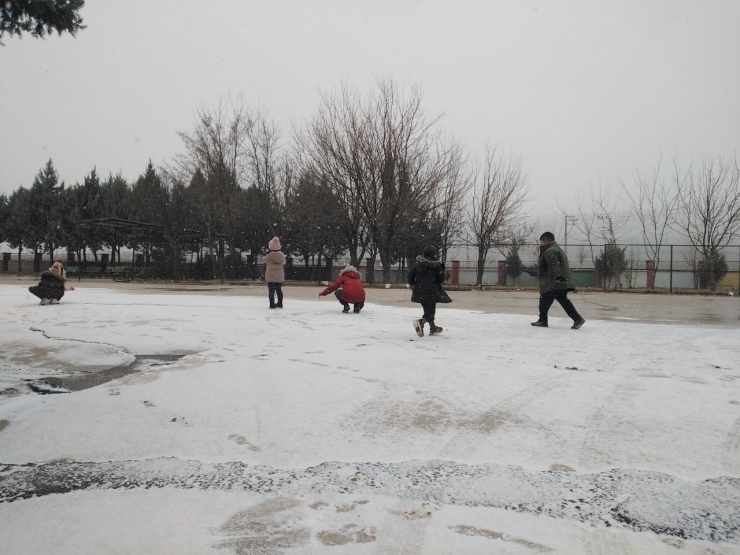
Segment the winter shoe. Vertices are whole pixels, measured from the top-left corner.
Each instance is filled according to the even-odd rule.
[[[347,304],[345,304],[343,309],[342,312],[345,313],[349,313],[350,309],[350,306]]]
[[[443,328],[438,326],[431,326],[429,334],[431,336],[440,334],[443,330]]]
[[[281,309],[283,308],[283,306],[282,302],[278,302],[280,303],[277,303],[276,308]]]
[[[538,320],[539,321],[533,322],[531,324],[532,326],[537,327],[548,327],[548,324],[549,323]]]
[[[353,311],[355,314],[359,314],[361,310],[361,307],[357,306],[355,306],[353,310]]]
[[[570,328],[576,330],[581,328],[585,322],[586,321],[582,318],[577,319],[579,320],[575,320],[573,326]]]
[[[274,309],[278,308],[277,305],[273,304],[272,303],[269,307],[270,309]]]
[[[43,299],[41,299],[39,305],[46,305],[50,303],[50,300],[45,298]]]
[[[417,319],[413,321],[413,325],[415,329],[418,336],[420,337],[424,337],[423,322],[421,319]]]
[[[50,304],[59,304],[59,299],[51,299],[50,302]]]

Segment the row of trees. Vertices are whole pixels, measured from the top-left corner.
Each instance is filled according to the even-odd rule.
[[[366,258],[382,262],[384,282],[388,282],[393,265],[405,264],[430,243],[438,246],[443,260],[454,243],[465,242],[477,250],[477,282],[481,284],[488,253],[499,244],[513,245],[504,255],[515,263],[523,245],[536,244],[540,230],[526,220],[526,206],[529,189],[521,161],[488,148],[479,159],[468,155],[460,143],[444,136],[438,118],[426,115],[418,88],[401,89],[391,79],[380,79],[367,95],[345,86],[323,95],[314,116],[294,126],[291,141],[284,141],[279,127],[261,110],[252,110],[239,101],[221,101],[216,107],[198,109],[191,132],[179,132],[184,148],[178,157],[156,168],[151,162],[136,181],[128,182],[120,175],[100,179],[94,168],[81,182],[68,187],[61,183],[51,160],[41,170],[29,189],[21,187],[7,197],[0,196],[0,239],[15,248],[50,252],[63,245],[85,260],[89,251],[95,259],[104,246],[119,257],[122,245],[144,251],[172,264],[175,276],[185,252],[194,252],[211,266],[212,274],[235,272],[242,263],[242,252],[260,253],[273,235],[279,235],[287,252],[308,262],[347,255],[354,266]],[[641,228],[648,259],[658,264],[666,234],[673,229],[688,238],[703,262],[718,260],[720,250],[740,234],[740,192],[737,160],[718,157],[681,168],[676,158],[669,174],[659,164],[649,176],[636,171],[633,183],[602,188],[577,198],[575,210],[562,208],[566,224],[578,230],[589,246],[592,262],[606,273],[617,267],[614,249],[631,223]],[[117,217],[156,225],[156,230],[120,231],[80,227],[79,221],[102,217]],[[627,205],[617,197],[621,189]],[[552,221],[543,227],[555,230]]]
[[[315,115],[295,130],[293,142],[286,144],[277,125],[261,111],[253,111],[240,102],[222,101],[216,108],[198,110],[192,132],[180,132],[185,152],[157,169],[151,163],[133,184],[118,175],[101,180],[95,170],[74,186],[64,187],[51,161],[40,171],[30,189],[19,188],[8,198],[0,198],[0,206],[9,216],[0,220],[0,238],[15,248],[51,252],[61,245],[85,258],[88,249],[95,258],[103,245],[120,254],[121,245],[154,252],[177,265],[185,251],[207,252],[214,270],[226,272],[237,265],[243,251],[261,252],[273,234],[280,236],[286,251],[305,260],[331,258],[347,253],[355,266],[367,257],[382,262],[384,282],[390,280],[391,267],[415,257],[427,243],[439,246],[443,259],[454,242],[464,237],[478,247],[481,279],[487,254],[494,244],[521,234],[527,187],[520,161],[489,149],[480,163],[466,156],[461,145],[444,137],[436,119],[427,116],[422,107],[422,95],[418,89],[401,90],[391,79],[381,79],[370,93],[364,96],[344,86],[335,94],[325,94]],[[94,228],[80,229],[78,221],[98,217],[118,217],[157,225],[156,233],[120,232]]]
[[[740,170],[737,157],[720,156],[682,165],[675,155],[668,168],[660,161],[648,172],[635,170],[631,181],[620,180],[615,186],[599,185],[587,194],[579,193],[574,207],[559,207],[565,215],[565,229],[576,230],[588,246],[588,253],[581,252],[581,259],[589,255],[594,264],[615,286],[627,265],[625,249],[618,246],[626,235],[638,228],[642,237],[646,258],[659,268],[667,237],[671,234],[680,236],[692,246],[691,250],[683,253],[684,260],[700,278],[702,286],[714,289],[720,276],[727,272],[727,263],[721,251],[740,236]]]

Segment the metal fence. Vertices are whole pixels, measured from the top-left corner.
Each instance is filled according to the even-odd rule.
[[[575,286],[584,289],[619,290],[693,290],[714,288],[719,291],[740,291],[740,245],[728,246],[721,250],[722,262],[714,281],[708,275],[706,263],[693,246],[673,244],[658,248],[642,244],[619,244],[615,245],[568,245],[566,249]],[[61,249],[54,253],[53,259],[65,262],[69,276],[78,279],[89,278],[187,280],[261,281],[265,277],[260,255],[255,258],[248,254],[226,255],[223,260],[189,253],[175,264],[172,260],[147,259],[144,254],[123,251],[119,260],[112,261],[110,252],[87,253],[87,260],[78,260],[74,254]],[[455,245],[448,253],[446,264],[448,283],[454,285],[472,285],[523,288],[538,286],[537,268],[539,245],[519,245],[517,265],[511,256],[511,245],[497,245],[488,252],[480,280],[477,250],[471,245]],[[349,261],[347,257],[336,260],[309,260],[307,265],[303,259],[287,258],[286,279],[290,281],[331,281]],[[1,275],[36,275],[50,266],[49,254],[20,253],[20,265],[18,253],[5,251],[2,255]],[[367,257],[358,268],[366,283],[404,284],[411,260],[395,264],[384,280],[383,266]],[[602,262],[615,247],[621,252],[619,263],[610,268]]]

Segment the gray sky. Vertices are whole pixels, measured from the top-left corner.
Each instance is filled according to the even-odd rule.
[[[142,173],[149,158],[159,165],[183,150],[175,130],[189,130],[198,105],[214,106],[221,97],[241,95],[250,106],[262,105],[283,126],[285,139],[290,137],[289,121],[307,118],[318,105],[319,91],[336,88],[342,80],[368,91],[376,75],[390,75],[401,84],[416,83],[423,89],[428,114],[444,113],[441,126],[475,153],[487,143],[522,158],[536,198],[535,213],[556,213],[555,195],[569,200],[574,189],[629,178],[634,167],[650,168],[661,155],[666,162],[676,150],[682,159],[735,152],[740,142],[740,32],[740,3],[736,0],[528,1],[430,1],[376,0],[370,2],[286,0],[276,1],[212,0],[89,0],[82,13],[88,27],[75,38],[54,36],[45,40],[5,38],[0,59],[0,192],[10,192],[21,184],[28,186],[47,159],[52,158],[67,185],[82,180],[94,165],[103,176],[120,171],[130,181]]]

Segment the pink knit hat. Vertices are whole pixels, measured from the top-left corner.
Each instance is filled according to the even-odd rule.
[[[270,240],[268,245],[270,250],[275,251],[279,251],[281,248],[280,239],[276,236]]]

